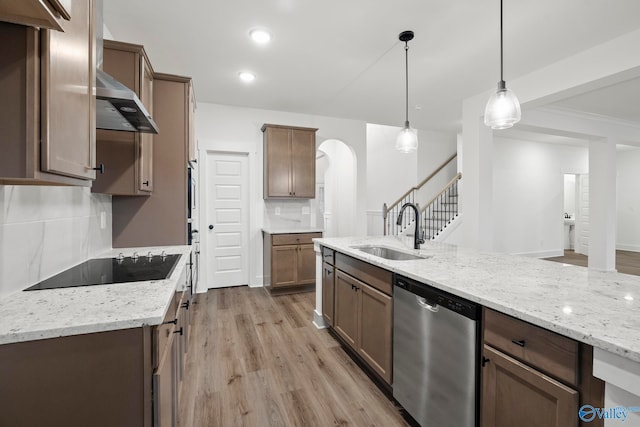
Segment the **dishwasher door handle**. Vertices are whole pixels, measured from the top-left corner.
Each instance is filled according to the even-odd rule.
[[[432,312],[436,313],[440,310],[438,304],[431,304],[424,298],[416,295],[416,299],[419,306],[426,309],[430,310]]]

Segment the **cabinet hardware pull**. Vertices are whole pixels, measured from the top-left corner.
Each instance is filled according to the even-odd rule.
[[[179,333],[181,337],[183,334],[183,327],[182,327],[177,331],[172,332],[175,333]]]
[[[177,320],[178,322],[177,317],[176,319],[162,323],[165,324],[172,324],[177,325]]]
[[[521,347],[525,347],[525,340],[514,340],[516,339],[512,340],[512,344],[513,343]]]
[[[146,181],[142,183],[142,184],[146,186],[149,186],[149,180]]]
[[[485,367],[487,363],[491,362],[489,361],[491,360],[483,356],[482,359],[482,367]]]
[[[191,301],[186,301],[186,302],[182,304],[182,308],[186,308],[184,309],[189,310],[190,302]]]
[[[97,171],[101,174],[104,174],[104,164],[102,163],[97,167],[91,169]]]

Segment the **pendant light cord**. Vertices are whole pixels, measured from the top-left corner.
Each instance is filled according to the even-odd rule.
[[[405,126],[408,126],[408,73],[408,42],[405,41],[405,80],[406,84],[405,91],[406,106],[405,110],[406,114],[405,119]]]
[[[503,0],[500,0],[500,79],[502,83],[504,81],[503,74]]]

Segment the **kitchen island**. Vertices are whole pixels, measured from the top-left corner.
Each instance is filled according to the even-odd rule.
[[[418,251],[411,249],[413,243],[406,239],[389,236],[382,237],[327,238],[314,240],[317,255],[316,308],[314,323],[319,327],[326,326],[322,313],[322,262],[321,247],[329,248],[357,260],[418,281],[536,326],[593,347],[593,375],[606,381],[605,406],[638,406],[640,401],[640,347],[640,277],[622,274],[593,271],[585,268],[523,257],[482,252],[441,243],[428,242]],[[382,246],[425,257],[417,260],[392,261],[356,249],[363,246]],[[640,421],[638,414],[630,414],[625,425],[637,425]]]

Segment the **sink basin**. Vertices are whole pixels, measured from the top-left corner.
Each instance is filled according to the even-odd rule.
[[[427,256],[417,255],[404,252],[396,250],[391,248],[380,246],[364,246],[362,247],[356,247],[354,248],[366,253],[382,258],[389,260],[399,261],[404,260],[411,260],[424,259],[429,257]]]

